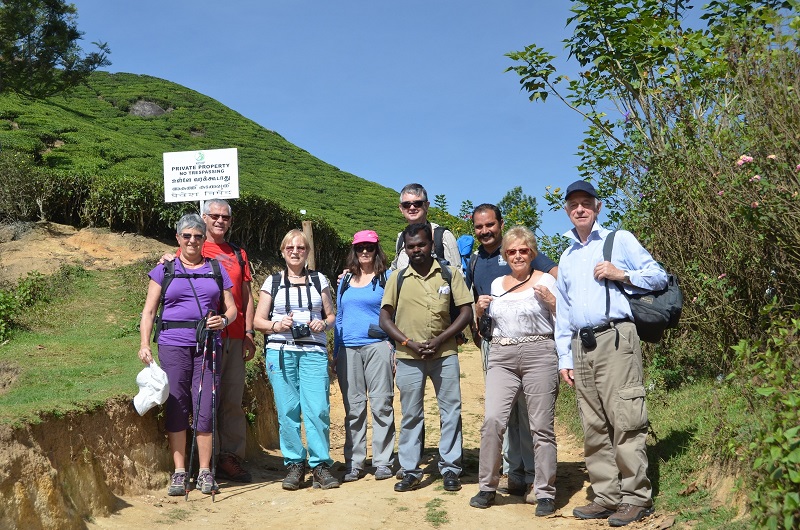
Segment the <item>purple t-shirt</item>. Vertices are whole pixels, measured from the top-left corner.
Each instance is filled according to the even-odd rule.
[[[210,309],[218,311],[221,299],[221,293],[216,279],[212,277],[204,278],[183,278],[175,276],[170,284],[165,294],[162,321],[197,321],[205,317]],[[161,330],[157,344],[173,346],[196,346],[195,328],[175,328]],[[214,272],[208,260],[200,268],[185,270],[181,262],[175,259],[175,273],[204,274]],[[164,266],[160,264],[149,272],[149,277],[157,283],[161,284],[165,273]],[[224,267],[220,267],[224,289],[231,289],[232,283]]]

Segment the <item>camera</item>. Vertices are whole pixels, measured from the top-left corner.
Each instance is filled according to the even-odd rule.
[[[299,339],[311,336],[311,331],[307,323],[302,323],[300,324],[293,324],[291,328],[292,337],[295,339]]]
[[[597,345],[596,338],[593,329],[590,327],[584,327],[579,329],[579,336],[583,345],[587,349],[594,349]]]
[[[488,314],[484,313],[479,319],[478,324],[479,331],[481,336],[486,340],[491,340],[492,336],[492,330],[493,320]]]

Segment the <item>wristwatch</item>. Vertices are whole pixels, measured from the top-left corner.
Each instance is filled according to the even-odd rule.
[[[223,327],[227,327],[229,322],[227,316],[223,315],[222,314],[223,325],[224,323]]]
[[[247,334],[253,337],[255,336],[255,331],[253,329],[249,329],[245,331],[245,334]]]

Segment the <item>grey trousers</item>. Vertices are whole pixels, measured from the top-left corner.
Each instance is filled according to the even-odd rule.
[[[518,484],[532,484],[534,480],[535,468],[533,449],[533,442],[527,420],[528,416],[526,400],[520,394],[512,407],[508,422],[508,426],[503,438],[502,453],[502,473],[508,476],[510,482]],[[483,357],[484,377],[486,376],[490,346],[490,341],[481,340],[481,352]]]
[[[431,360],[397,359],[396,382],[399,391],[402,410],[402,416],[398,455],[400,464],[405,472],[421,478],[422,472],[420,465],[422,432],[424,427],[424,399],[426,380],[429,376],[435,389],[439,410],[441,433],[439,448],[440,460],[438,466],[440,473],[451,471],[458,475],[462,472],[462,432],[460,378],[460,367],[457,354]]]
[[[646,507],[652,506],[651,484],[646,475],[647,468],[646,441],[648,420],[643,382],[642,358],[639,339],[634,323],[622,323],[611,329],[596,335],[597,345],[593,350],[585,350],[579,338],[574,338],[571,343],[574,361],[576,394],[584,432],[585,458],[595,502],[609,509],[616,509],[621,502]]]
[[[495,491],[499,482],[499,469],[502,440],[515,399],[522,394],[527,403],[529,429],[532,435],[535,460],[535,476],[532,488],[536,498],[555,498],[557,451],[554,428],[555,404],[558,391],[558,359],[552,339],[507,346],[492,345],[486,379],[485,416],[481,432],[481,441],[479,471],[479,487],[481,491]]]
[[[366,408],[368,398],[372,417],[372,465],[377,466],[392,466],[394,462],[392,454],[395,440],[394,412],[393,408],[394,386],[392,366],[392,345],[385,340],[358,347],[345,347],[336,360],[338,379],[345,409],[345,434],[344,457],[346,467],[355,470],[364,470],[367,456],[367,413]]]
[[[245,383],[245,363],[242,357],[243,349],[243,339],[224,339],[220,367],[221,382],[218,390],[219,400],[217,417],[218,449],[218,454],[233,454],[241,460],[245,459],[246,439],[246,420],[242,405],[242,401]]]

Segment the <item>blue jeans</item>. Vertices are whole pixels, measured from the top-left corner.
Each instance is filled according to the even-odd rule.
[[[397,359],[396,384],[400,393],[402,416],[398,455],[400,464],[406,473],[422,478],[420,464],[422,432],[424,428],[424,399],[426,380],[430,376],[437,397],[441,426],[439,471],[443,474],[448,471],[454,472],[457,476],[461,474],[462,448],[461,397],[460,388],[460,368],[457,354],[431,360]]]
[[[285,465],[305,462],[307,454],[309,466],[313,468],[320,464],[333,465],[329,453],[330,446],[329,441],[330,417],[328,361],[326,353],[289,350],[266,349],[266,372],[273,389],[279,424],[280,446]],[[303,446],[301,435],[301,418],[305,427],[308,450]]]

